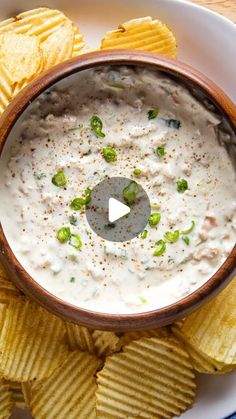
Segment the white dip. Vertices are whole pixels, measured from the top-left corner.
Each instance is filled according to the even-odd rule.
[[[146,69],[121,67],[114,69],[105,68],[85,71],[59,84],[36,100],[23,115],[11,135],[4,149],[0,166],[1,188],[0,212],[2,225],[9,243],[20,262],[38,283],[55,295],[78,306],[97,311],[111,313],[131,313],[152,310],[172,303],[189,294],[206,282],[218,269],[232,249],[236,238],[236,191],[235,172],[231,160],[224,147],[218,141],[220,118],[206,109],[186,88],[160,73]],[[147,238],[137,237],[129,242],[117,243],[106,242],[94,233],[88,225],[84,210],[74,211],[69,206],[75,197],[82,197],[86,188],[92,188],[106,176],[124,176],[135,180],[141,184],[148,194],[153,207],[151,211],[162,214],[159,223],[152,227],[147,225]],[[74,236],[64,244],[57,239],[57,231],[63,227],[69,227],[72,234],[78,234],[82,242],[81,250],[77,249],[71,244],[81,244]],[[97,137],[91,128],[91,119],[95,114],[102,120],[104,137]],[[115,148],[118,160],[108,163],[102,155],[103,148],[109,146]],[[66,189],[52,183],[53,176],[62,171],[67,179]],[[188,189],[178,192],[176,182],[181,179],[187,181]],[[138,178],[133,175],[134,168],[142,170]],[[162,239],[167,243],[160,246],[154,244]],[[182,181],[181,186],[185,189],[187,183]],[[182,234],[192,226],[190,233]]]

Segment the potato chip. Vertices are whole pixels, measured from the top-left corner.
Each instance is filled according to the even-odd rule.
[[[10,102],[11,98],[12,98],[13,88],[13,81],[8,70],[4,64],[0,61],[0,114],[4,111]],[[2,268],[0,268],[0,276],[2,272]]]
[[[41,53],[39,41],[37,37],[29,36],[20,34],[8,33],[0,34],[0,60],[5,66],[9,72],[12,83],[19,82],[24,79],[30,78],[37,73],[40,67],[42,58]]]
[[[105,36],[102,40],[100,49],[135,49],[159,53],[171,57],[175,57],[177,47],[175,37],[165,24],[158,20],[154,20],[150,17],[143,17],[145,18],[134,19],[119,25],[117,30],[107,32]]]
[[[31,390],[31,395],[30,406],[32,410],[32,414],[35,419],[48,419],[63,418],[76,419],[80,418],[89,419],[96,418],[96,412],[95,407],[96,401],[95,397],[96,385],[95,374],[101,363],[96,357],[84,352],[76,351],[71,353],[61,367],[57,368],[50,377],[37,384],[33,384]]]
[[[93,337],[94,341],[95,351],[99,357],[104,357],[116,352],[120,349],[119,341],[119,337],[113,332],[95,330],[93,333]]]
[[[72,56],[73,45],[74,41],[74,32],[73,28],[72,23],[65,23],[49,36],[45,41],[41,43],[41,47],[43,55],[43,70],[46,70],[59,63],[64,61]]]
[[[7,379],[13,381],[21,382],[47,377],[62,363],[68,354],[68,348],[65,342],[65,329],[63,321],[48,312],[36,304],[19,297],[9,303],[1,334],[0,345],[0,351],[1,355],[0,364],[0,373]]]
[[[201,373],[210,374],[224,374],[233,370],[235,368],[232,366],[225,366],[225,364],[218,362],[213,360],[205,354],[204,356],[200,351],[195,349],[192,345],[188,343],[185,336],[181,333],[180,328],[181,324],[178,322],[172,326],[172,330],[175,336],[176,336],[183,342],[186,349],[191,359],[193,367],[197,371]]]
[[[85,49],[85,44],[83,35],[80,33],[78,28],[74,25],[73,26],[74,34],[73,49],[72,53],[72,57],[74,57],[82,53],[86,52]]]
[[[16,407],[21,409],[25,409],[27,407],[25,402],[22,390],[21,384],[19,383],[13,382],[9,382],[9,387],[13,404]]]
[[[80,326],[72,323],[67,322],[65,323],[68,339],[69,348],[72,350],[76,350],[78,349],[82,351],[86,351],[93,355],[94,351],[94,343],[91,332],[85,327]]]
[[[215,361],[228,365],[236,365],[236,276],[227,287],[215,298],[198,310],[186,318],[180,328],[180,332],[191,346],[199,353]]]
[[[21,383],[22,393],[24,398],[25,404],[28,407],[26,408],[30,408],[31,393],[31,389],[32,383],[30,382],[23,382],[25,383]]]
[[[123,418],[127,417],[150,418],[170,418],[175,415],[179,415],[192,405],[195,394],[195,378],[188,354],[183,348],[179,342],[172,338],[141,338],[141,339],[131,342],[123,348],[123,353],[117,353],[112,355],[106,359],[103,369],[98,373],[97,410],[97,417],[102,419],[107,418]]]
[[[0,334],[3,327],[3,325],[5,321],[7,309],[7,304],[1,303],[0,301]]]
[[[140,331],[132,331],[124,333],[121,337],[119,341],[120,348],[121,347],[122,347],[130,342],[134,340],[137,340],[141,338],[145,337],[149,338],[154,337],[160,338],[164,337],[168,337],[170,335],[165,327],[160,328],[152,329]]]
[[[0,379],[0,418],[2,419],[6,419],[10,417],[13,404],[11,397],[11,394],[9,388],[9,384],[5,381],[2,379]]]

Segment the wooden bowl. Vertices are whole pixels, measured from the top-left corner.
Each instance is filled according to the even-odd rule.
[[[51,294],[38,284],[25,270],[18,261],[7,241],[0,224],[0,259],[15,284],[27,295],[52,312],[70,321],[92,328],[110,330],[138,330],[156,327],[170,323],[198,308],[203,303],[220,291],[230,280],[236,267],[236,246],[218,270],[206,283],[191,294],[175,303],[159,309],[143,313],[118,315],[95,312],[80,308],[64,301]],[[42,74],[18,95],[12,102],[0,119],[0,154],[11,130],[21,114],[38,95],[58,81],[72,74],[98,65],[115,64],[129,64],[146,66],[150,68],[161,70],[176,77],[202,92],[218,109],[226,119],[232,129],[236,132],[236,108],[223,92],[212,82],[197,71],[178,61],[167,59],[160,55],[143,52],[123,50],[88,53],[67,61]]]

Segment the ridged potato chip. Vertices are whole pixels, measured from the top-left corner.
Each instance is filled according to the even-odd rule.
[[[180,327],[180,331],[189,344],[193,346],[196,351],[216,362],[222,363],[226,366],[236,364],[236,278],[234,278],[228,286],[215,298],[198,310],[187,317],[185,319]]]
[[[13,404],[16,407],[21,409],[25,409],[27,407],[25,402],[24,397],[22,390],[21,383],[11,382],[9,382],[9,387]]]
[[[74,35],[73,48],[72,53],[72,57],[74,57],[82,53],[88,52],[84,49],[87,49],[86,44],[85,44],[83,35],[80,33],[78,28],[74,25],[73,24]]]
[[[102,358],[111,354],[118,351],[120,349],[119,338],[114,332],[103,331],[95,330],[93,333],[93,337],[94,341],[95,351],[98,356]]]
[[[84,352],[76,351],[71,353],[61,367],[57,368],[50,377],[37,384],[32,383],[30,405],[34,419],[48,419],[63,418],[76,419],[80,418],[89,419],[96,419],[96,411],[95,407],[96,401],[95,396],[96,386],[95,373],[102,363],[96,357]]]
[[[180,328],[180,323],[178,322],[172,326],[172,330],[175,336],[179,338],[183,342],[188,353],[191,359],[194,369],[200,373],[211,374],[224,374],[233,370],[235,368],[232,366],[225,366],[225,364],[218,362],[213,360],[205,354],[203,354],[193,346],[189,343],[185,336],[181,333]]]
[[[125,332],[120,338],[119,342],[120,348],[132,341],[145,337],[149,338],[154,337],[160,338],[165,337],[169,337],[169,335],[170,335],[165,327],[160,328],[152,329],[140,331],[135,331]]]
[[[36,36],[31,36],[19,34],[11,33],[2,33],[0,36],[0,61],[4,64],[8,71],[13,84],[16,82],[21,82],[21,80],[30,78],[38,72],[40,68],[42,58],[39,40]]]
[[[68,341],[69,348],[74,351],[75,350],[87,351],[91,354],[95,353],[94,352],[94,342],[90,330],[85,327],[77,325],[72,323],[66,322],[65,324],[67,333]]]
[[[41,307],[23,298],[15,298],[8,306],[5,319],[1,333],[0,346],[1,359],[0,360],[0,373],[8,380],[20,382],[44,378],[49,376],[64,360],[68,354],[68,348],[65,342],[65,330],[63,321],[48,312]]]
[[[74,39],[74,32],[73,28],[72,23],[66,22],[48,37],[45,41],[41,43],[41,48],[43,55],[43,70],[47,70],[55,65],[68,59],[72,56],[73,47]]]
[[[11,394],[9,389],[9,385],[5,380],[1,379],[0,380],[0,418],[3,419],[7,419],[10,417],[13,405],[12,399],[11,398]]]
[[[117,30],[107,32],[105,36],[102,40],[100,49],[134,49],[154,52],[162,54],[169,57],[175,57],[176,55],[177,49],[175,37],[165,24],[158,20],[154,20],[150,17],[146,17],[142,18],[134,19],[119,25]]]
[[[12,98],[13,90],[13,81],[9,72],[5,65],[0,61],[0,114],[4,111],[10,102]],[[1,273],[1,267],[0,269],[0,275]]]
[[[30,408],[31,393],[31,389],[32,383],[30,382],[24,382],[22,383],[21,384],[22,392],[26,406],[28,407],[26,408]]]
[[[98,373],[97,408],[97,417],[102,419],[109,418],[130,418],[134,417],[143,418],[169,418],[179,415],[192,405],[195,395],[195,378],[191,364],[187,353],[178,341],[172,338],[142,338],[132,342],[123,348],[123,353],[114,354],[106,359],[103,369]]]

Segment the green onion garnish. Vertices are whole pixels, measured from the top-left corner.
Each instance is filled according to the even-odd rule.
[[[73,200],[72,201],[70,204],[70,208],[75,211],[79,211],[80,210],[85,206],[91,202],[92,196],[91,198],[92,191],[90,188],[86,188],[83,194],[83,197],[78,197]]]
[[[137,177],[141,176],[142,172],[142,170],[138,168],[136,168],[133,170],[133,174],[136,178]]]
[[[146,298],[143,296],[139,296],[140,301],[144,304],[146,304],[148,302]]]
[[[146,229],[144,230],[143,231],[140,235],[140,236],[142,239],[146,239],[148,234],[148,232]]]
[[[70,239],[69,244],[78,250],[81,250],[82,246],[82,241],[79,235],[75,234],[71,234],[71,235]]]
[[[71,283],[73,283],[77,280],[76,279],[75,277],[71,277],[70,280]]]
[[[149,225],[152,227],[157,225],[160,221],[161,217],[161,214],[157,212],[158,213],[152,213],[150,216],[148,222],[149,220]]]
[[[188,188],[188,182],[184,179],[179,179],[176,181],[177,187],[177,191],[181,193],[185,192]]]
[[[165,155],[166,153],[165,152],[165,148],[163,147],[157,147],[156,150],[156,154],[161,157]]]
[[[184,244],[188,245],[190,244],[190,240],[188,236],[184,236],[183,238],[182,236],[182,240],[186,243]]]
[[[164,234],[164,237],[166,241],[170,243],[174,243],[178,240],[179,236],[180,235],[179,230],[175,230],[174,232],[168,231]]]
[[[191,227],[185,230],[182,230],[181,233],[182,234],[186,235],[187,234],[191,233],[193,230],[196,224],[194,220],[192,220],[191,223]]]
[[[44,173],[38,173],[37,175],[36,173],[36,177],[39,181],[40,180],[44,178],[46,178],[46,174]]]
[[[158,240],[160,241],[157,241],[155,245],[155,249],[153,255],[154,256],[160,256],[166,252],[166,243],[162,240]]]
[[[63,188],[67,185],[67,180],[65,174],[63,172],[59,172],[55,174],[52,178],[52,182],[55,186]]]
[[[62,243],[65,243],[69,241],[71,237],[71,234],[70,227],[63,227],[59,229],[56,236],[58,240]]]
[[[111,147],[108,146],[108,147],[103,148],[102,153],[104,159],[108,162],[115,162],[117,159],[117,152],[115,148]]]
[[[138,192],[140,191],[139,185],[134,181],[131,181],[128,185],[128,186],[123,189],[123,196],[124,200],[127,204],[131,204],[136,200]]]
[[[76,226],[77,225],[77,221],[78,221],[77,217],[73,215],[71,215],[70,217],[69,215],[69,220],[70,224]]]
[[[101,137],[101,138],[105,137],[105,135],[102,131],[103,125],[102,121],[98,116],[94,115],[91,119],[90,122],[90,126],[92,131],[95,133],[96,137]]]
[[[155,119],[158,115],[159,111],[156,109],[150,109],[147,114],[148,115],[148,119],[150,120]]]
[[[181,122],[179,120],[173,119],[166,119],[162,118],[162,119],[165,123],[166,126],[167,124],[167,126],[172,128],[179,129],[181,125]]]

